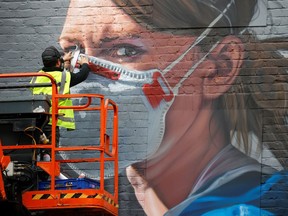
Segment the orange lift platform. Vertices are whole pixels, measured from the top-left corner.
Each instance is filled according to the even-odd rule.
[[[11,200],[20,202],[31,212],[42,212],[42,215],[59,215],[65,213],[72,215],[118,215],[118,108],[115,102],[99,94],[67,94],[63,95],[58,93],[57,84],[52,76],[46,73],[37,73],[29,72],[25,73],[18,73],[0,74],[0,92],[4,89],[14,90],[19,88],[48,87],[52,87],[52,97],[47,100],[43,95],[30,95],[27,100],[22,95],[20,98],[0,95],[0,127],[2,119],[5,125],[0,130],[3,134],[0,133],[0,166],[1,170],[0,181],[0,200]],[[95,129],[99,135],[92,144],[87,144],[82,145],[77,143],[62,145],[57,144],[56,127],[60,109],[72,109],[75,111],[96,112],[98,117],[94,120],[99,124]],[[86,163],[90,170],[93,169],[93,165],[98,164],[95,168],[100,176],[96,179],[87,178],[59,179],[61,164]],[[37,138],[32,136],[38,131],[42,132],[43,125],[47,124],[52,119],[51,130],[51,139],[49,143],[41,142]],[[65,98],[76,99],[81,99],[84,104],[68,106],[60,106],[58,101]],[[51,159],[48,161],[34,159],[36,152],[42,149],[49,150]],[[36,76],[43,76],[47,78],[48,82],[43,84],[33,84],[22,81]],[[105,170],[107,163],[112,164],[113,173],[110,177],[109,185],[105,185]],[[11,188],[13,184],[9,183],[11,179],[15,182],[19,181],[21,185],[16,188],[29,184],[17,193],[15,188]],[[56,157],[60,152],[68,152],[77,156],[70,158]],[[29,159],[19,164],[17,153],[22,156],[27,154]],[[38,175],[39,171],[48,175],[48,179],[42,180]],[[19,133],[26,134],[25,140],[19,143]],[[12,121],[13,123],[13,130],[6,126]],[[45,108],[43,110],[34,111],[37,107]],[[88,154],[83,153],[91,151]],[[11,129],[13,131],[10,136]]]

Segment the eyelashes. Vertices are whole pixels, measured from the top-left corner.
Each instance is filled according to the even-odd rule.
[[[142,55],[146,53],[146,50],[141,47],[131,44],[126,43],[122,43],[122,44],[113,45],[112,47],[108,48],[102,50],[100,54],[102,56],[106,56],[115,59],[119,61],[128,61],[126,62],[132,61],[136,58],[138,58],[142,56]]]

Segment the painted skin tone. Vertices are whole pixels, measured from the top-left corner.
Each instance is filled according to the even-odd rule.
[[[147,163],[144,177],[138,174],[134,168],[130,166],[126,170],[128,178],[135,190],[136,197],[147,215],[162,215],[169,209],[180,203],[187,197],[199,175],[213,157],[229,142],[226,133],[221,125],[213,116],[212,102],[229,89],[230,85],[238,73],[242,63],[243,53],[242,43],[237,37],[230,36],[222,39],[219,44],[213,51],[208,59],[201,63],[189,78],[184,81],[179,89],[178,94],[166,115],[166,124],[165,133],[158,152]],[[160,32],[152,32],[137,23],[120,9],[110,0],[85,1],[81,0],[72,0],[67,15],[65,24],[59,40],[62,47],[66,52],[74,48],[75,44],[79,45],[87,55],[96,56],[138,70],[146,70],[156,68],[162,71],[181,54],[196,40],[195,36],[174,35]],[[202,58],[201,48],[196,46],[185,57],[180,63],[164,76],[172,89],[190,68]],[[219,75],[218,70],[225,70],[225,76]],[[170,187],[177,182],[178,187]],[[212,140],[210,134],[214,135]]]

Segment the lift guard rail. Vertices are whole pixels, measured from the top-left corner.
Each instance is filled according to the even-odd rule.
[[[5,143],[1,143],[1,136],[0,139],[0,165],[1,170],[0,181],[0,194],[3,199],[7,199],[3,177],[3,172],[8,166],[11,161],[10,157],[3,153],[8,150],[18,150],[31,149],[35,151],[37,149],[49,149],[51,152],[51,161],[37,161],[36,165],[50,175],[50,188],[43,190],[30,190],[22,192],[22,201],[25,207],[32,211],[37,210],[85,208],[104,212],[113,215],[118,215],[118,108],[115,102],[109,99],[105,99],[103,95],[97,94],[66,94],[64,95],[58,94],[57,84],[53,77],[47,73],[40,73],[27,72],[23,73],[18,73],[0,74],[0,82],[5,81],[5,78],[13,78],[17,79],[22,78],[30,78],[40,76],[47,77],[51,83],[37,84],[7,84],[7,82],[2,82],[6,85],[0,84],[0,89],[26,88],[30,88],[42,86],[52,87],[51,108],[50,113],[46,113],[52,121],[51,129],[52,131],[51,144],[33,143],[17,144],[5,145]],[[57,146],[56,137],[56,127],[59,109],[72,109],[75,111],[96,111],[100,113],[100,131],[99,144],[68,146]],[[56,182],[56,178],[60,173],[60,167],[61,163],[84,163],[96,162],[100,164],[99,188],[69,189],[57,189],[55,186]],[[56,159],[57,152],[80,151],[90,151],[92,150],[98,152],[97,157],[87,158],[65,159]],[[105,176],[105,162],[109,162],[114,164],[114,171],[113,176],[114,190],[112,193],[105,190],[104,180]],[[86,104],[67,106],[59,106],[58,101],[64,98],[68,98],[72,99],[85,98]],[[107,121],[112,118],[112,140],[107,133]],[[81,198],[67,198],[67,193],[72,194],[82,194]],[[96,105],[91,102],[95,100],[99,101]],[[44,197],[48,197],[45,199],[37,199],[37,197]],[[111,111],[113,116],[108,116]]]

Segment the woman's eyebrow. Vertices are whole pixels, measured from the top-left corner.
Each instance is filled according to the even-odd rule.
[[[114,37],[105,37],[99,40],[102,42],[111,42],[116,40],[129,39],[136,39],[140,38],[140,36],[136,34],[130,35],[132,34],[126,34],[126,35]]]
[[[102,42],[110,42],[118,39],[120,37],[105,37],[99,40]]]

